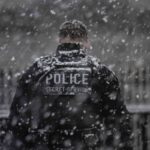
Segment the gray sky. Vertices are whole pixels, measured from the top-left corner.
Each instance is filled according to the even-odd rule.
[[[29,8],[33,14],[32,10],[36,7],[35,3],[41,6],[41,2],[47,1],[51,4],[51,2],[55,3],[58,7],[59,4],[62,7],[55,8],[51,5],[49,5],[53,8],[46,8],[47,12],[40,15],[38,22],[33,23],[41,30],[42,29],[51,29],[50,33],[46,31],[38,32],[37,35],[33,35],[29,32],[24,31],[25,27],[24,26],[19,30],[17,25],[15,32],[5,32],[0,34],[0,65],[5,68],[7,67],[20,68],[24,68],[34,60],[34,58],[38,57],[42,55],[46,55],[56,50],[57,43],[56,41],[57,29],[63,19],[62,17],[66,14],[74,17],[76,11],[73,11],[73,15],[70,15],[72,10],[67,8],[71,5],[76,2],[85,2],[85,4],[89,2],[93,3],[94,10],[87,10],[87,16],[91,15],[96,10],[94,4],[96,5],[93,0],[39,0],[0,0],[0,9],[11,8],[14,10],[12,11],[8,11],[8,15],[1,12],[2,16],[6,22],[6,26],[10,24],[10,21],[5,19],[9,18],[15,24],[14,26],[19,24],[24,25],[30,25],[30,21],[33,21],[30,18],[30,13],[25,16],[26,9],[21,8]],[[119,30],[115,31],[116,30],[110,28],[111,26],[112,20],[108,21],[109,25],[106,30],[101,29],[99,25],[97,26],[96,22],[100,17],[94,14],[89,20],[89,22],[87,18],[82,18],[80,19],[88,22],[89,30],[93,30],[90,35],[94,49],[93,54],[103,59],[101,60],[110,64],[125,64],[128,60],[132,61],[143,60],[138,62],[146,61],[146,64],[149,60],[150,53],[148,54],[150,44],[150,36],[148,36],[144,33],[142,31],[133,36],[128,36]],[[150,9],[150,0],[129,0],[131,5],[137,8],[142,9]],[[107,15],[104,19],[106,22],[101,24],[105,27],[107,26]],[[122,15],[119,21],[120,21],[115,27],[117,28],[120,22],[123,22]],[[17,12],[13,11],[19,6],[21,6]],[[136,24],[133,20],[135,16],[133,14],[133,18],[131,15],[132,22]],[[116,1],[114,0],[106,0],[109,1]],[[109,11],[110,15],[113,13]],[[13,19],[13,12],[15,17]],[[142,23],[140,24],[145,28]],[[41,9],[45,11],[45,8]],[[103,10],[99,10],[100,13]],[[85,11],[82,11],[83,15]],[[91,27],[90,24],[90,20],[91,19]],[[77,15],[82,16],[77,13]],[[10,30],[12,27],[10,25]],[[95,1],[99,2],[100,0]],[[139,24],[136,26],[139,27]],[[63,7],[63,9],[59,10]],[[46,26],[50,26],[49,28]]]

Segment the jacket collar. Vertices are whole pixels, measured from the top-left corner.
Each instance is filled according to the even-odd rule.
[[[85,49],[82,49],[80,44],[72,43],[62,43],[64,44],[60,44],[57,48],[56,54],[58,57],[69,58],[76,57],[74,58],[81,57],[85,57]]]

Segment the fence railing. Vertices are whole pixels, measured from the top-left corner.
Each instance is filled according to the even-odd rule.
[[[116,73],[120,81],[121,89],[122,93],[122,97],[128,105],[129,104],[150,104],[150,72],[150,68],[146,66],[142,66],[144,67],[137,68],[133,67],[129,67],[123,70],[124,71],[118,71],[117,69]]]
[[[3,107],[5,106],[3,105],[9,106],[11,104],[15,90],[16,86],[16,81],[17,77],[15,73],[11,70],[6,71],[2,69],[0,69],[0,106]]]

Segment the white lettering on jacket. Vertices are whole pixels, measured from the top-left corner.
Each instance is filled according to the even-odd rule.
[[[78,73],[73,73],[75,74],[71,73],[69,74],[59,73],[61,74],[57,73],[53,73],[55,74],[49,74],[46,78],[46,85],[51,85],[51,83],[58,85],[59,84],[63,84],[65,85],[69,84],[73,84],[80,85],[78,84],[88,85],[88,80],[89,74],[85,73],[80,74]]]

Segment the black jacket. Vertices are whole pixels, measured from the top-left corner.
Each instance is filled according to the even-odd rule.
[[[19,139],[26,146],[33,144],[35,139],[38,141],[47,143],[50,149],[60,149],[64,147],[74,146],[75,149],[79,149],[75,146],[80,146],[80,149],[95,149],[104,145],[115,149],[116,147],[121,150],[131,150],[131,137],[130,116],[120,96],[120,90],[118,80],[114,73],[111,71],[96,58],[85,54],[85,50],[81,48],[79,44],[71,44],[63,44],[58,46],[56,54],[53,56],[40,57],[21,77],[18,82],[16,93],[11,106],[9,120],[9,127],[15,137]]]

